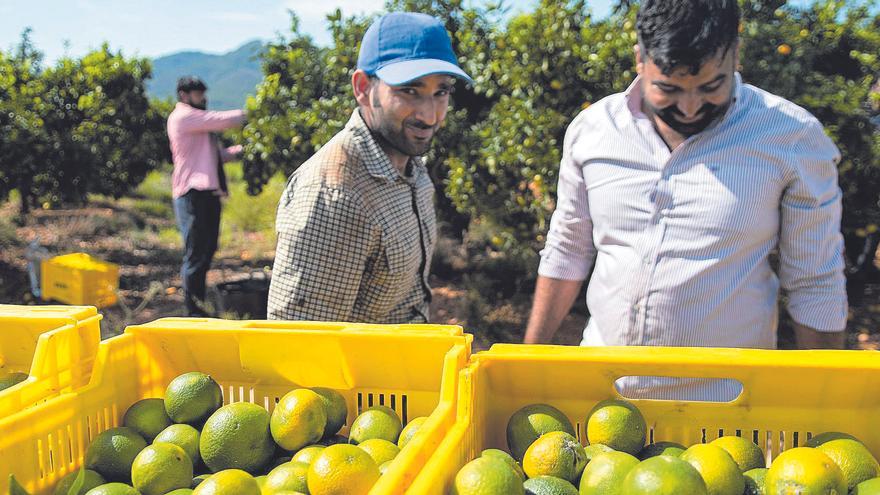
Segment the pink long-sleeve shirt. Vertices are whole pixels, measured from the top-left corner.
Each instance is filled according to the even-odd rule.
[[[198,109],[179,101],[167,120],[167,128],[174,167],[172,178],[172,194],[175,199],[192,189],[201,190],[220,190],[220,184],[217,168],[218,145],[216,139],[210,134],[239,126],[246,119],[243,110],[215,111],[207,111]],[[224,162],[231,160],[241,151],[241,145],[225,148],[219,147],[219,155]]]

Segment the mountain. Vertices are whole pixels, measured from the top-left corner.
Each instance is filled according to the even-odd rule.
[[[189,51],[175,53],[153,59],[153,76],[147,85],[148,94],[152,97],[176,99],[176,80],[183,75],[194,75],[203,79],[208,87],[209,109],[217,110],[242,108],[248,95],[254,94],[256,85],[262,80],[263,76],[260,65],[259,55],[264,46],[263,42],[255,39],[234,50],[220,55]]]

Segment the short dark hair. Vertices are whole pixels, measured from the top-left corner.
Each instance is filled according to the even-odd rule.
[[[184,92],[188,93],[192,91],[206,91],[207,87],[203,81],[199,78],[194,76],[184,76],[179,78],[177,84],[177,92]]]
[[[702,65],[721,50],[725,54],[737,42],[740,19],[740,12],[737,0],[643,0],[638,11],[636,25],[639,44],[643,57],[652,61],[667,75],[677,67],[687,67],[693,75],[698,73]]]

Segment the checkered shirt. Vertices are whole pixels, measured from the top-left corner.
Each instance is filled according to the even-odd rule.
[[[422,158],[410,159],[412,174],[408,177],[398,172],[370,133],[359,112],[355,110],[346,127],[292,174],[280,201],[276,222],[278,240],[268,303],[269,319],[394,323],[428,322],[431,295],[428,280],[431,258],[436,240],[436,221],[433,203],[434,188]]]

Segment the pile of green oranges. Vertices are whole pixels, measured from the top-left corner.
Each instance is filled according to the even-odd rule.
[[[221,388],[210,376],[198,371],[177,376],[168,386],[163,398],[147,398],[134,403],[125,413],[122,426],[104,431],[92,440],[85,453],[84,468],[61,479],[55,490],[56,495],[315,495],[366,494],[428,418],[415,418],[405,428],[396,412],[386,406],[376,406],[365,410],[351,423],[348,438],[338,434],[348,419],[346,401],[339,392],[326,388],[297,388],[281,397],[271,414],[262,406],[246,402],[223,404]]]
[[[880,494],[880,464],[859,440],[848,434],[836,432],[823,433],[808,440],[805,446],[785,450],[768,465],[763,450],[751,440],[737,436],[724,436],[710,442],[689,446],[662,441],[646,445],[646,422],[638,408],[624,400],[611,399],[599,403],[586,415],[586,448],[580,443],[568,418],[559,410],[547,404],[534,404],[521,408],[509,418],[506,431],[509,452],[490,448],[460,469],[454,480],[454,495],[788,495],[857,495]]]

